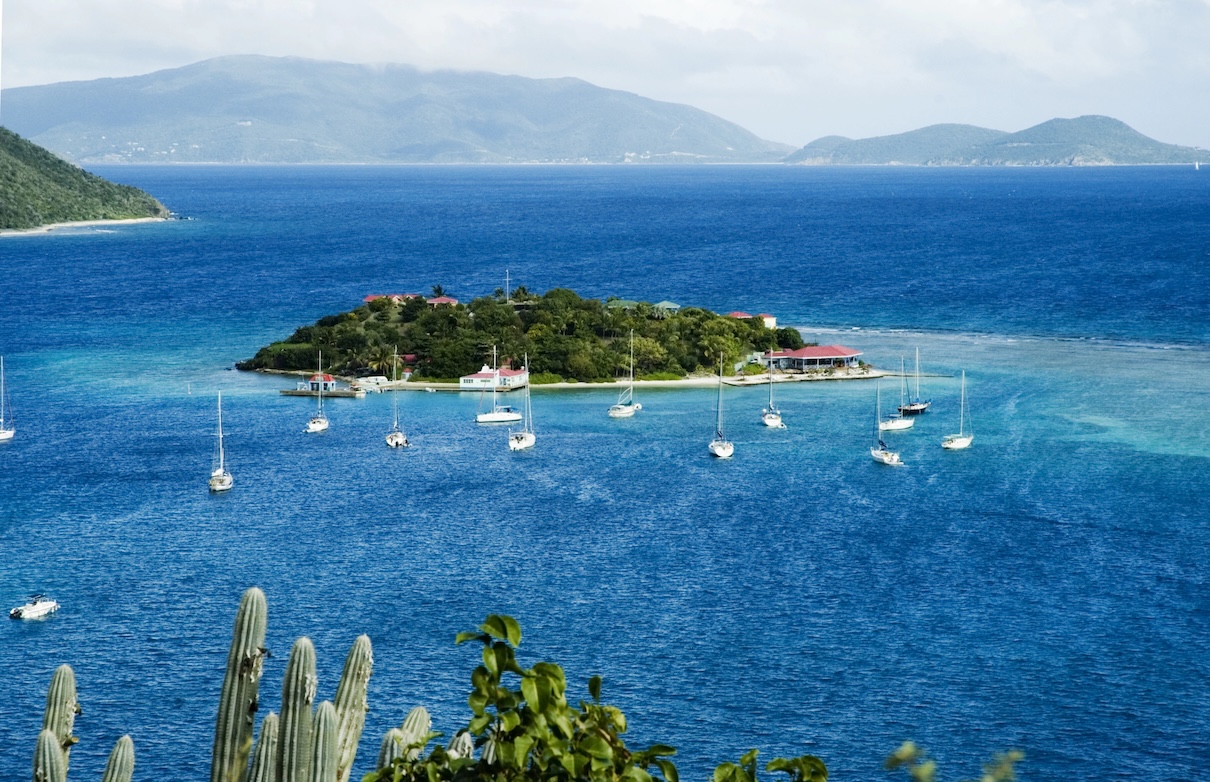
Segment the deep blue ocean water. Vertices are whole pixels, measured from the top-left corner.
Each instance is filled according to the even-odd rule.
[[[0,339],[19,436],[0,448],[0,596],[6,608],[34,589],[52,592],[65,606],[50,621],[0,624],[0,779],[27,775],[51,671],[65,661],[75,668],[83,705],[72,775],[97,777],[116,737],[133,734],[140,778],[204,779],[231,622],[241,590],[255,583],[268,593],[271,628],[261,707],[275,710],[290,642],[309,634],[319,650],[320,697],[331,698],[347,647],[361,631],[373,637],[376,665],[357,775],[367,770],[383,732],[419,703],[449,732],[463,719],[473,650],[452,647],[453,635],[493,611],[513,613],[526,629],[522,659],[561,661],[579,698],[593,673],[631,719],[631,741],[676,744],[683,778],[705,780],[715,764],[758,746],[763,755],[818,753],[837,779],[882,780],[881,758],[910,737],[941,761],[943,779],[972,777],[995,750],[1025,749],[1021,779],[1198,779],[1210,748],[1210,614],[1206,566],[1210,535],[1210,176],[1183,169],[971,170],[746,168],[101,168],[98,173],[148,189],[187,220],[0,238]],[[725,410],[737,457],[717,463],[704,450],[713,429],[712,390],[640,390],[644,411],[628,422],[606,418],[613,391],[534,392],[538,448],[510,455],[502,431],[473,425],[474,397],[407,393],[400,405],[415,448],[400,454],[383,446],[390,397],[330,401],[328,434],[302,435],[311,402],[277,395],[293,381],[233,372],[230,364],[314,318],[355,306],[366,293],[446,290],[467,300],[502,286],[506,267],[514,284],[776,314],[817,341],[850,345],[882,367],[919,348],[935,410],[895,441],[908,466],[882,469],[868,458],[875,388],[866,382],[777,387],[788,430],[767,432],[758,422],[765,389],[728,389]],[[234,491],[208,496],[215,393],[222,390]],[[965,369],[977,441],[968,452],[943,453],[938,440],[957,427],[958,372]]]

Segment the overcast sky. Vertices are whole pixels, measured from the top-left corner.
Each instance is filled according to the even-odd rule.
[[[1210,0],[583,0],[3,0],[2,86],[7,87],[140,74],[228,54],[290,55],[358,63],[405,63],[428,69],[480,70],[534,77],[577,76],[598,85],[699,107],[735,122],[768,139],[798,145],[828,134],[862,137],[900,132],[935,123],[957,121],[1014,132],[1050,118],[1109,114],[1162,141],[1210,148]]]

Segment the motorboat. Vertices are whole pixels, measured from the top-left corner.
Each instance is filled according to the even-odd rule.
[[[28,602],[22,606],[16,607],[10,610],[9,615],[10,619],[35,619],[47,616],[60,608],[60,604],[52,598],[39,594],[30,597]]]

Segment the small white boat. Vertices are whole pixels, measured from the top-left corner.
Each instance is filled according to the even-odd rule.
[[[51,598],[39,594],[31,596],[28,602],[22,606],[16,607],[10,610],[9,615],[10,619],[35,619],[47,616],[60,608],[60,604]]]
[[[901,411],[879,422],[879,431],[899,431],[912,428],[915,422],[915,418],[905,416]],[[904,370],[904,360],[901,355],[901,371],[900,376],[901,396],[899,409],[902,411],[907,405],[906,394],[906,376]]]
[[[392,448],[406,448],[411,445],[399,424],[398,405],[397,406],[398,388],[393,386],[392,391],[393,423],[392,429],[385,436],[385,443]],[[396,348],[393,354],[393,370],[392,379],[393,383],[397,383],[398,354]]]
[[[915,380],[915,397],[906,404],[899,407],[899,412],[903,415],[918,415],[926,412],[931,404],[931,400],[922,400],[920,396],[920,380],[919,349],[916,347]]]
[[[536,442],[536,436],[534,431],[530,393],[530,388],[527,383],[524,390],[524,424],[522,430],[514,432],[510,428],[508,443],[509,451],[518,451],[532,448]],[[528,371],[528,358],[526,354],[525,359],[526,370]]]
[[[773,399],[773,387],[774,379],[773,375],[772,358],[770,358],[769,368],[769,396],[767,408],[762,409],[761,419],[765,426],[770,428],[785,429],[786,427],[782,419],[779,409],[775,407]],[[770,349],[770,355],[774,352]]]
[[[0,442],[12,440],[15,435],[15,430],[12,424],[10,411],[8,413],[7,395],[4,378],[3,356],[0,356]]]
[[[898,452],[891,451],[885,442],[881,439],[878,426],[881,422],[880,397],[880,383],[877,391],[876,416],[876,425],[875,432],[877,445],[870,448],[871,458],[875,461],[882,464],[892,466],[901,466],[905,463],[903,463]]]
[[[723,432],[723,406],[722,402],[723,376],[723,363],[720,357],[720,364],[717,403],[716,405],[717,411],[716,431],[713,439],[709,444],[708,449],[711,455],[718,458],[731,458],[734,452],[734,444],[727,440]]]
[[[942,442],[942,447],[949,450],[958,450],[967,448],[973,443],[973,429],[969,425],[968,415],[965,408],[965,373],[963,370],[961,385],[960,420],[960,428],[959,433],[945,436]]]
[[[642,405],[633,401],[634,383],[633,330],[630,330],[630,359],[629,384],[619,395],[618,401],[608,409],[608,415],[612,418],[626,418],[633,417],[637,411],[642,410]]]
[[[476,414],[476,422],[485,424],[508,423],[518,422],[522,420],[522,415],[514,410],[509,406],[497,404],[497,389],[499,385],[499,370],[496,364],[497,360],[496,349],[493,345],[493,371],[492,396],[492,404],[490,412]]]
[[[219,392],[218,399],[217,453],[217,463],[210,475],[208,482],[209,490],[214,493],[223,492],[229,490],[233,487],[233,477],[225,465],[225,452],[223,440],[221,397],[221,392]]]
[[[322,352],[320,351],[319,356],[317,406],[317,411],[310,419],[307,424],[305,431],[307,433],[316,433],[326,431],[329,427],[329,422],[323,410],[323,398],[322,394],[323,390],[324,380],[322,369]]]

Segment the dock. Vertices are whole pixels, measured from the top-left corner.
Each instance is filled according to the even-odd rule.
[[[334,398],[364,398],[366,394],[365,390],[347,389],[335,389],[323,392],[323,397]],[[308,389],[295,389],[283,389],[279,392],[281,395],[294,397],[315,397],[319,396],[319,391]]]

